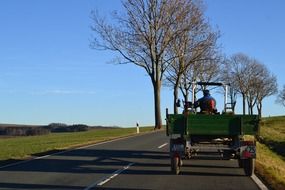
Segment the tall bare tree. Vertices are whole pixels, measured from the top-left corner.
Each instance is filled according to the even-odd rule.
[[[166,78],[166,85],[173,88],[174,108],[175,115],[178,111],[176,103],[178,96],[179,87],[187,73],[192,67],[196,63],[201,63],[204,71],[200,71],[202,77],[204,73],[209,73],[209,70],[214,69],[212,68],[206,67],[211,65],[202,63],[208,63],[213,62],[213,52],[217,50],[216,43],[220,33],[212,31],[208,21],[205,20],[202,5],[197,3],[191,3],[191,5],[188,14],[189,14],[187,23],[182,23],[184,26],[187,25],[189,30],[184,33],[176,38],[174,42],[169,49],[169,53],[173,55],[172,57],[176,57],[172,61],[167,70],[165,80]],[[184,98],[186,102],[188,98]]]
[[[108,23],[104,19],[100,18],[96,12],[92,13],[93,22],[92,30],[99,36],[93,40],[91,46],[96,49],[111,50],[119,53],[126,62],[134,64],[144,69],[149,76],[153,85],[154,97],[155,121],[155,128],[161,128],[162,124],[160,102],[160,94],[163,75],[167,68],[172,58],[167,53],[167,49],[174,40],[188,29],[188,24],[184,27],[179,23],[186,23],[186,19],[188,19],[189,6],[190,0],[126,0],[122,2],[124,8],[125,14],[114,14],[114,24]]]
[[[180,23],[183,25],[187,25],[189,30],[185,30],[185,32],[176,38],[173,42],[169,47],[168,49],[168,53],[174,57],[166,71],[166,77],[165,75],[166,82],[166,86],[170,86],[173,90],[174,104],[174,113],[176,114],[178,113],[178,109],[176,103],[176,101],[178,97],[178,86],[181,79],[181,76],[184,71],[189,65],[190,64],[188,60],[186,60],[187,56],[191,51],[193,44],[190,44],[191,39],[189,38],[192,31],[195,27],[200,28],[198,26],[201,22],[201,13],[200,8],[198,4],[194,4],[194,2],[191,2],[189,7],[188,18],[185,23]]]

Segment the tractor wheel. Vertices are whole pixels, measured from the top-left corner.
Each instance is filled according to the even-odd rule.
[[[243,167],[246,175],[248,176],[252,176],[254,173],[254,164],[255,166],[254,161],[254,159],[250,158],[248,159],[244,159],[243,163]]]
[[[243,165],[243,159],[238,159],[238,166],[241,168],[243,168],[244,163]]]
[[[171,172],[174,173],[174,159],[175,158],[171,157]]]
[[[180,172],[180,158],[178,157],[173,157],[171,160],[171,170],[174,174],[178,175]]]

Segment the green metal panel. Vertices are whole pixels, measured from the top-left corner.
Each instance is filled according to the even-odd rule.
[[[255,115],[252,116],[248,115],[204,115],[200,114],[194,115],[189,115],[185,116],[182,114],[173,115],[175,114],[169,114],[169,130],[170,134],[184,134],[186,133],[190,135],[230,135],[228,136],[235,135],[241,135],[246,134],[253,135],[257,133],[258,129],[258,117]]]
[[[240,118],[235,116],[227,115],[189,115],[187,119],[187,130],[189,134],[198,135],[239,135],[240,133]]]
[[[258,115],[240,115],[240,116],[242,120],[242,134],[253,135],[257,134],[258,130],[259,120]]]
[[[185,118],[183,114],[169,114],[169,121],[168,119],[169,125],[169,131],[170,129],[169,133],[172,134],[183,134],[185,130]]]

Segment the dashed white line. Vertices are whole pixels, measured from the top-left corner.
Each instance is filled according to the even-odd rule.
[[[94,183],[85,188],[84,190],[89,190],[94,187],[97,186],[101,186],[105,184],[110,181],[110,180],[114,178],[124,171],[126,170],[134,164],[135,163],[131,163],[121,169],[114,172],[109,176],[102,179],[98,181],[97,181]]]
[[[161,145],[158,147],[160,149],[167,145],[169,143],[165,143]]]

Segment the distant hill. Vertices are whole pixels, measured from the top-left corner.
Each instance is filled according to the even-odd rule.
[[[62,123],[51,123],[47,125],[32,125],[12,124],[2,124],[4,123],[0,124],[0,136],[26,136],[43,135],[51,133],[68,132],[77,132],[90,130],[103,129],[111,129],[120,128],[116,126],[106,127],[108,126],[90,126],[83,124],[77,124],[69,125]]]
[[[8,124],[0,123],[0,127],[42,127],[46,125],[31,125],[17,124]]]

